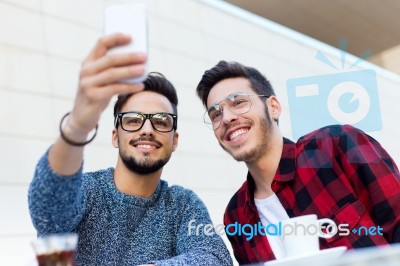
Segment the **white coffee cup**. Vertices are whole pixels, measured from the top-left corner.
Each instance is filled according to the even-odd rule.
[[[314,254],[319,252],[320,249],[319,244],[319,237],[328,238],[332,237],[332,234],[325,234],[321,232],[321,228],[323,224],[334,224],[334,228],[336,228],[336,224],[332,220],[327,218],[323,218],[318,220],[316,214],[310,214],[312,215],[307,215],[295,217],[287,220],[281,221],[282,227],[282,231],[281,238],[285,252],[285,257],[301,256],[305,256]]]

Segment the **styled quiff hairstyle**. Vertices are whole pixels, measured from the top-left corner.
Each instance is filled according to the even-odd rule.
[[[231,78],[243,77],[249,80],[251,87],[256,94],[271,95],[276,95],[269,81],[259,71],[254,68],[243,65],[237,62],[229,62],[222,60],[217,65],[210,69],[205,71],[196,89],[197,95],[202,101],[204,106],[207,107],[207,100],[210,90],[219,82],[226,79]]]
[[[160,94],[166,97],[170,102],[172,106],[173,110],[173,114],[177,115],[178,113],[177,111],[178,99],[175,87],[174,87],[170,81],[166,79],[164,75],[158,72],[150,72],[147,78],[144,82],[144,91],[152,91]],[[126,102],[133,94],[127,94],[125,95],[119,95],[117,100],[114,106],[114,121],[121,110],[123,106]],[[118,123],[116,123],[116,127],[118,127]]]

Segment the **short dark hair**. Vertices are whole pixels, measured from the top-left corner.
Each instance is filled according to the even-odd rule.
[[[170,81],[166,79],[164,75],[158,72],[150,72],[147,78],[144,82],[144,91],[152,91],[160,94],[165,96],[170,102],[172,106],[173,110],[173,114],[177,115],[178,113],[177,111],[178,99],[175,87],[174,87]],[[126,102],[133,94],[127,94],[125,95],[119,95],[117,100],[114,106],[114,121],[121,110],[123,106]],[[116,128],[118,125],[116,123]]]
[[[204,106],[207,107],[207,99],[211,88],[221,81],[230,78],[242,77],[248,79],[251,85],[251,87],[255,92],[256,94],[269,95],[276,95],[270,83],[264,75],[254,68],[243,65],[237,62],[229,62],[222,60],[217,65],[210,69],[205,71],[196,89],[197,95],[202,101]]]

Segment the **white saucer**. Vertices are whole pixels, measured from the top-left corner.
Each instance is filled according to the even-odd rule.
[[[263,265],[267,266],[274,265],[278,266],[301,265],[313,266],[314,265],[322,265],[333,261],[341,256],[348,248],[344,246],[339,246],[341,247],[336,247],[322,250],[317,253],[310,255],[304,255],[295,256],[267,262]]]
[[[400,265],[400,243],[391,244],[391,245],[361,248],[357,249],[353,249],[348,252],[342,257],[340,259],[340,266],[364,265],[385,266],[396,266]]]

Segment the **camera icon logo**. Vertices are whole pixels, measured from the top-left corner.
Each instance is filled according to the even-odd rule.
[[[382,129],[378,90],[376,76],[376,72],[371,69],[354,71],[290,79],[287,82],[287,89],[293,137],[297,139],[303,135],[321,127],[333,124],[350,124],[366,132],[377,131]]]

